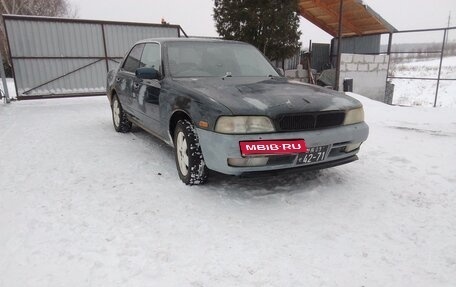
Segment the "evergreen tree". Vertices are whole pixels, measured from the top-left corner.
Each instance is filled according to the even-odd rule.
[[[299,40],[301,33],[298,29],[299,27],[298,5],[297,0],[215,0],[214,12],[213,16],[216,23],[216,28],[219,35],[226,39],[233,40],[237,40],[247,42],[255,46],[267,56],[271,60],[282,60],[293,56],[300,48],[300,44]]]

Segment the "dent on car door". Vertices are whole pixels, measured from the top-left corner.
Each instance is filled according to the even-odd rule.
[[[160,82],[162,73],[160,45],[157,43],[146,43],[141,57],[140,66],[142,75],[140,77],[138,96],[138,105],[139,109],[144,115],[144,123],[147,128],[159,134],[160,132],[160,123],[159,112],[160,96],[163,96]]]
[[[127,57],[123,63],[116,76],[116,90],[124,109],[131,113],[138,109],[137,102],[137,91],[139,87],[138,83],[136,83],[136,91],[135,88],[135,73],[136,69],[140,66],[140,59],[144,48],[144,44],[138,44],[131,49]]]

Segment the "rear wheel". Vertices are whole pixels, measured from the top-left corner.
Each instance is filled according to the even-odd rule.
[[[179,120],[176,125],[174,136],[175,155],[176,165],[180,179],[187,185],[193,185],[204,184],[207,180],[207,176],[208,172],[204,160],[199,143],[198,137],[195,131],[193,124],[187,120]]]
[[[132,123],[128,120],[127,116],[122,107],[119,100],[118,99],[117,95],[113,95],[112,106],[112,112],[113,124],[116,131],[119,132],[125,133],[130,132],[132,127]]]

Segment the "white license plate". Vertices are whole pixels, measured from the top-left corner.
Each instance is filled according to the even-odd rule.
[[[297,164],[305,164],[318,162],[323,160],[326,158],[329,146],[320,146],[316,147],[310,147],[306,153],[300,153],[298,156],[297,160]]]

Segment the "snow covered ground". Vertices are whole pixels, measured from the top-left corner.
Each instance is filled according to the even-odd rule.
[[[242,179],[217,175],[205,186],[186,187],[178,178],[171,149],[141,130],[126,134],[114,133],[107,101],[105,97],[14,102],[9,105],[0,105],[0,286],[289,286],[456,286],[456,109],[392,107],[354,95],[364,103],[367,121],[371,128],[370,138],[362,147],[359,161],[323,171],[257,179]]]
[[[437,82],[435,81],[411,79],[393,79],[392,81],[395,86],[393,100],[393,104],[411,106],[433,106],[435,97],[436,86]],[[440,59],[433,59],[406,63],[396,64],[394,68],[394,76],[425,78],[437,78]],[[442,107],[456,107],[456,81],[451,81],[441,80],[439,87],[439,92],[437,102],[437,106]],[[442,63],[441,78],[456,79],[456,57],[444,57]]]

